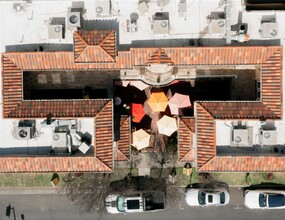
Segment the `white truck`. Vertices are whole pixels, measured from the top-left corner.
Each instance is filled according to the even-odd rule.
[[[164,209],[165,203],[165,193],[161,192],[154,191],[154,192],[141,193],[129,195],[109,195],[105,200],[105,202],[106,208],[108,212],[113,214],[124,213],[132,213],[150,211],[155,211]]]

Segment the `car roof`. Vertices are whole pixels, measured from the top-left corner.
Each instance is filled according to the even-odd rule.
[[[268,194],[268,206],[271,207],[277,207],[284,206],[285,204],[285,198],[283,194]]]

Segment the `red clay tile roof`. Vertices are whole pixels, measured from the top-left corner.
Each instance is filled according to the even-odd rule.
[[[74,57],[73,52],[29,52],[21,53],[17,52],[9,53],[3,53],[2,55],[11,62],[15,64],[17,67],[23,71],[40,70],[96,70],[100,69],[105,70],[107,69],[112,70],[127,69],[132,68],[132,60],[131,55],[129,51],[119,51],[116,58],[116,62],[108,63],[74,63]]]
[[[115,31],[93,30],[95,31],[82,31],[74,32],[74,54],[75,62],[82,63],[89,62],[93,63],[100,62],[115,62],[116,54],[116,40]]]
[[[217,156],[212,158],[209,162],[202,166],[199,170],[201,172],[233,172],[237,171],[242,172],[284,172],[285,170],[285,157],[267,156]]]
[[[178,147],[179,161],[186,162],[192,161],[196,161],[196,154],[195,156],[196,151],[192,149],[193,145],[193,134],[195,130],[195,118],[191,117],[180,117],[178,121],[179,125],[178,132]]]
[[[119,140],[117,141],[117,145],[114,153],[115,161],[129,161],[130,155],[130,151],[131,137],[130,135],[131,121],[129,116],[121,116],[120,123],[120,127]]]
[[[147,61],[145,64],[149,64],[147,65],[154,64],[174,64],[171,59],[166,55],[168,54],[166,54],[164,49],[159,48],[157,49],[156,49],[149,59]]]
[[[198,168],[202,167],[204,165],[216,155],[216,131],[214,118],[203,108],[203,106],[198,103],[197,104],[197,110],[196,125],[197,131],[196,129],[197,139],[197,164]]]
[[[200,104],[216,119],[278,119],[279,117],[273,112],[267,106],[261,102],[249,101],[201,101]]]
[[[114,140],[113,135],[113,106],[112,101],[111,99],[95,117],[95,121],[94,122],[95,126],[94,130],[95,130],[94,140],[95,156],[107,165],[112,171],[113,167],[113,144]]]
[[[282,118],[282,46],[274,46],[272,47],[205,47],[163,48],[166,55],[174,65],[229,65],[260,64],[262,68],[261,103],[253,102],[254,111],[248,109],[248,104],[240,104],[255,117],[260,113],[261,107],[264,108],[262,114],[266,113],[266,117],[278,118]],[[158,48],[135,48],[128,51],[119,51],[114,63],[74,63],[74,52],[44,52],[6,53],[2,54],[2,63],[3,69],[2,73],[3,93],[3,113],[4,117],[11,117],[11,113],[19,107],[18,115],[26,114],[27,102],[22,102],[22,71],[43,70],[75,70],[110,69],[115,70],[128,68],[147,65],[148,60],[155,52]],[[198,167],[205,165],[209,160],[215,156],[215,128],[214,120],[208,111],[204,109],[202,105],[197,104],[197,121]],[[85,43],[80,43],[78,46],[77,54],[85,47]],[[110,167],[110,154],[107,154],[107,163]],[[37,112],[38,105],[31,103],[35,106],[34,112]],[[218,116],[214,109],[210,110],[214,115]],[[106,150],[103,146],[102,153]],[[225,117],[228,112],[224,111]],[[86,112],[90,114],[90,109]],[[270,110],[275,116],[271,115]],[[242,112],[241,115],[246,115]]]
[[[3,117],[7,117],[10,112],[22,101],[22,72],[20,68],[7,58],[3,56],[2,57],[2,81],[3,113]]]
[[[282,117],[282,104],[283,100],[282,95],[282,79],[282,51],[281,49],[274,51],[274,54],[269,57],[262,65],[262,78],[261,87],[262,95],[262,102],[274,112],[278,117]]]
[[[43,118],[47,117],[47,115],[51,113],[53,117],[94,117],[109,100],[105,99],[92,99],[90,100],[47,100],[27,101],[23,101],[16,105],[9,113],[7,112],[3,117],[16,118]]]
[[[281,51],[282,50],[280,46],[264,47],[255,46],[253,47],[185,47],[179,48],[175,47],[171,48],[163,48],[166,54],[171,60],[175,65],[233,65],[256,64],[262,64],[277,51]],[[133,65],[146,65],[149,58],[154,52],[157,48],[132,48],[131,52],[133,55],[134,61]]]
[[[22,157],[0,157],[0,172],[4,173],[21,172],[92,172],[111,172],[110,168],[103,163],[95,157]]]

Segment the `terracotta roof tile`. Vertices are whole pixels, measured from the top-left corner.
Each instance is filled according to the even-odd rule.
[[[22,73],[21,69],[10,60],[2,55],[2,84],[3,104],[3,115],[4,117],[12,111],[22,100]]]
[[[114,150],[114,160],[117,161],[129,161],[129,158],[124,154],[116,147]]]
[[[197,104],[197,110],[196,125],[197,131],[196,129],[197,139],[197,162],[198,168],[199,168],[204,165],[212,158],[216,155],[216,131],[214,119],[203,107],[203,106],[198,103]]]
[[[178,129],[178,148],[179,160],[182,161],[195,161],[196,159],[196,155],[193,154],[194,151],[192,150],[193,144],[193,128],[195,128],[195,119],[191,117],[180,117],[178,121],[179,124]]]
[[[73,172],[91,172],[89,171],[96,172],[111,172],[112,170],[98,159],[95,157],[0,157],[0,172],[10,172],[8,173],[15,172]]]
[[[279,118],[275,113],[270,110],[268,106],[267,106],[261,102],[249,101],[201,101],[200,104],[216,119],[277,119]]]
[[[175,64],[172,61],[165,52],[165,50],[160,48],[159,48],[155,50],[151,56],[147,61],[145,64],[149,65],[152,64]]]
[[[252,102],[252,105],[245,102],[206,102],[210,104],[203,102],[197,104],[197,123],[198,167],[206,165],[209,160],[215,156],[215,129],[214,118],[231,118],[235,113],[238,118],[247,118],[245,111],[252,118],[258,118],[262,117],[275,119],[282,117],[282,49],[279,45],[271,47],[203,47],[197,48],[193,47],[183,48],[162,48],[166,60],[170,60],[176,65],[229,65],[258,64],[262,64],[262,102]],[[136,48],[129,51],[119,51],[115,62],[111,63],[75,63],[73,58],[84,51],[86,40],[91,44],[98,43],[86,37],[85,44],[79,37],[75,39],[77,46],[74,52],[42,52],[8,53],[2,54],[2,63],[3,69],[2,73],[3,89],[3,113],[4,117],[43,117],[41,112],[42,108],[37,101],[26,101],[22,102],[22,71],[43,70],[65,70],[120,69],[131,68],[138,65],[147,65],[147,61],[155,52],[158,48]],[[108,166],[112,167],[109,143],[104,143],[102,148],[98,148],[96,152],[102,158],[105,152],[107,152],[105,162]],[[96,121],[104,127],[103,125],[111,113],[105,110],[101,120],[99,115]],[[83,110],[83,115],[96,114],[96,109],[94,113],[88,104]],[[55,104],[45,103],[44,105],[49,109],[56,111],[57,108]],[[68,106],[78,105],[78,103],[70,103],[75,100],[64,100],[64,104]],[[108,44],[104,46],[102,40],[101,47],[106,51],[113,46]],[[233,109],[232,105],[236,105],[236,103],[240,103],[235,108],[242,111],[237,111]],[[103,143],[103,137],[99,135],[99,143]],[[108,130],[111,128],[106,125],[104,129]],[[70,116],[69,111],[63,112]],[[80,112],[75,110],[75,115]],[[231,166],[224,162],[225,166]],[[213,161],[214,165],[219,163]]]
[[[116,58],[116,62],[108,63],[74,63],[74,57],[73,52],[36,52],[14,53],[5,53],[4,56],[12,62],[16,64],[17,67],[23,71],[34,70],[92,70],[105,69],[103,70],[109,69],[114,70],[127,68],[132,68],[132,60],[130,52],[126,51],[120,51]]]
[[[163,48],[166,54],[171,60],[175,65],[228,65],[251,64],[260,64],[266,61],[275,51],[280,49],[280,46],[272,47],[258,47],[253,47],[185,47],[179,48],[175,47],[171,48]],[[154,52],[158,48],[132,48],[131,51],[134,57],[134,65],[146,65],[149,58]]]
[[[180,160],[182,162],[195,162],[197,159],[197,149],[192,149],[186,153]]]
[[[121,116],[120,123],[120,128],[119,141],[118,139],[116,148],[118,152],[117,156],[117,158],[115,153],[115,160],[118,161],[128,161],[130,157],[130,150],[131,138],[130,133],[131,125],[131,121],[129,116]]]
[[[42,118],[47,117],[47,115],[51,113],[53,117],[94,117],[109,100],[105,99],[98,99],[94,100],[48,100],[26,101],[22,101],[9,112],[5,113],[5,117],[14,118]]]
[[[214,156],[209,162],[202,166],[199,170],[199,172],[236,172],[234,171],[243,172],[284,172],[285,170],[285,157],[267,156]]]
[[[87,63],[92,62],[90,63],[97,62],[115,62],[116,54],[116,42],[115,31],[93,30],[95,31],[82,31],[74,32],[74,52],[75,62],[82,63],[86,62]]]
[[[262,102],[274,112],[277,116],[281,118],[282,116],[282,104],[283,98],[282,87],[282,50],[280,49],[276,50],[274,54],[262,64],[262,80],[261,84],[262,98]]]
[[[112,100],[110,100],[95,117],[95,121],[94,122],[95,126],[94,131],[95,129],[95,140],[94,144],[95,150],[95,156],[107,165],[111,169],[113,169],[113,140],[114,142],[113,134],[113,105]]]

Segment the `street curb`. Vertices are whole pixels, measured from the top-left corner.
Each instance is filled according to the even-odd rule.
[[[61,191],[60,192],[60,188],[53,188],[45,187],[47,188],[41,187],[42,188],[34,187],[15,187],[17,188],[9,187],[2,187],[4,188],[0,188],[0,195],[17,195],[21,194],[22,195],[27,194],[31,195],[36,194],[34,195],[44,194],[48,195],[49,194],[56,194],[63,195],[66,193]],[[230,188],[242,188],[247,187],[250,185],[229,185]],[[173,187],[182,188],[186,188],[186,186],[182,185],[177,186],[173,185],[171,186]]]

